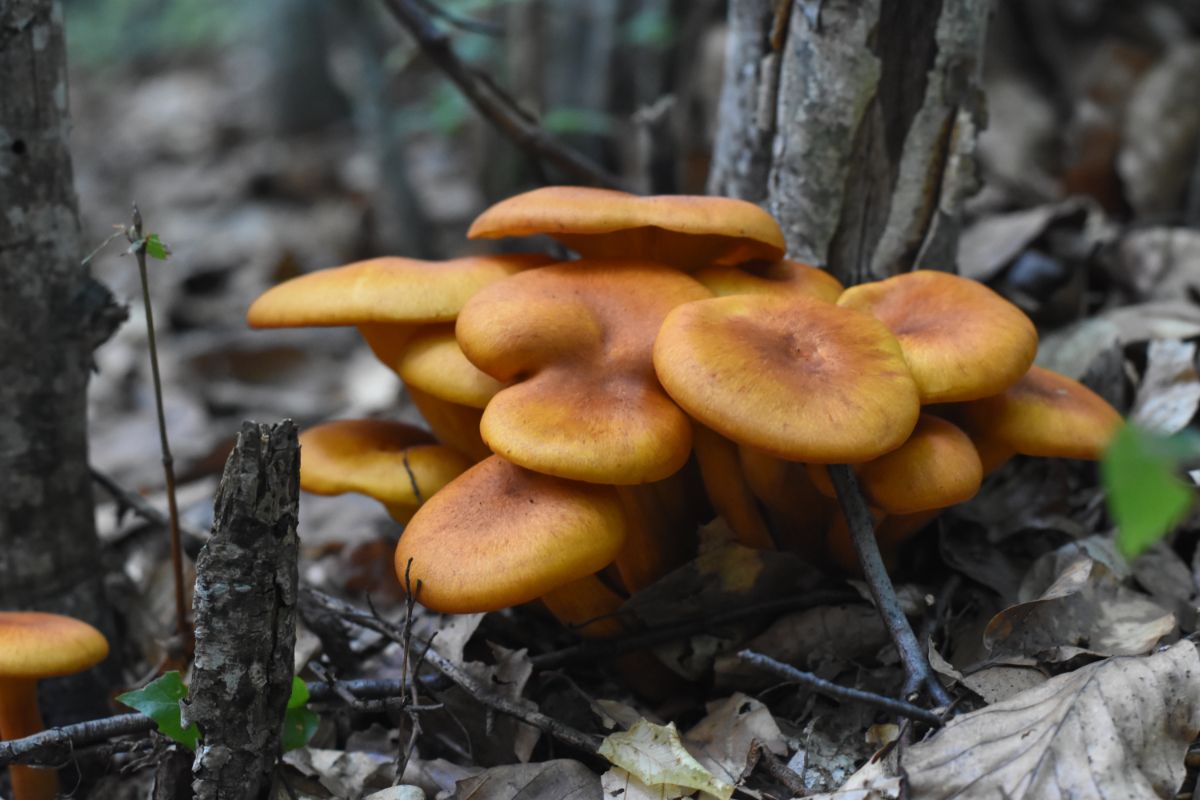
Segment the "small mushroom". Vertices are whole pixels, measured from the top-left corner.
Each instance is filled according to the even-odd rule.
[[[18,739],[40,732],[43,728],[37,697],[37,682],[44,678],[70,675],[90,668],[108,656],[109,648],[106,638],[92,626],[70,617],[50,613],[13,611],[0,613],[0,740]],[[55,770],[15,765],[8,769],[14,800],[54,800],[58,795],[58,779]]]
[[[396,522],[406,523],[422,503],[468,468],[469,462],[454,449],[436,444],[428,433],[418,428],[398,422],[373,419],[355,419],[327,422],[305,430],[300,437],[302,451],[300,487],[315,494],[335,495],[351,492],[367,495],[382,503]]]
[[[831,274],[823,270],[797,261],[782,260],[774,263],[753,263],[740,266],[716,266],[703,268],[693,273],[693,277],[708,288],[717,296],[728,296],[740,294],[799,294],[832,303],[836,302],[844,290],[842,284]]]
[[[899,446],[908,438],[919,416],[918,392],[896,340],[882,323],[867,314],[801,296],[739,295],[691,302],[672,311],[663,324],[654,347],[654,365],[664,388],[689,415],[729,439],[787,460],[820,463],[857,463],[870,460]]]
[[[1038,338],[1034,325],[1020,309],[982,284],[950,273],[922,270],[848,288],[837,301],[840,306],[866,312],[881,320],[899,341],[906,360],[920,391],[922,404],[964,401],[995,395],[1013,385],[1028,370],[1036,354]]]
[[[731,198],[702,196],[638,196],[613,190],[566,186],[543,187],[505,199],[483,212],[468,230],[468,237],[492,239],[547,234],[587,259],[643,259],[684,269],[695,269],[712,265],[733,265],[757,260],[776,261],[784,255],[786,244],[778,223],[768,213],[752,203]]]

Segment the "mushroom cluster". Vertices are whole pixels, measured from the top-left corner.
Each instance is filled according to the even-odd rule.
[[[985,286],[948,273],[922,270],[847,289],[821,269],[784,259],[783,233],[770,215],[751,203],[716,197],[639,197],[606,190],[551,186],[510,198],[485,211],[470,228],[471,239],[547,235],[580,256],[567,262],[529,254],[429,262],[387,257],[305,275],[267,291],[247,315],[253,326],[356,325],[379,358],[399,375],[436,438],[394,422],[344,421],[318,426],[303,435],[302,487],[319,493],[358,491],[380,500],[405,527],[396,552],[396,571],[420,583],[420,602],[443,612],[488,611],[539,599],[560,619],[601,637],[621,629],[611,615],[628,597],[691,556],[698,524],[719,513],[744,546],[795,550],[811,561],[853,569],[851,550],[825,465],[852,464],[877,519],[880,545],[893,549],[945,508],[973,497],[985,475],[1016,454],[1097,459],[1121,418],[1106,402],[1076,382],[1034,366],[1037,332],[1023,312]]]

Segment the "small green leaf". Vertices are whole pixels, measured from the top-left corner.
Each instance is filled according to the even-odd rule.
[[[167,260],[171,254],[169,247],[161,241],[157,234],[151,233],[144,239],[146,254],[152,258],[159,260]]]
[[[191,723],[186,729],[182,726],[180,702],[187,697],[187,690],[178,671],[171,671],[164,674],[140,689],[125,693],[115,698],[120,702],[146,715],[155,721],[160,732],[194,751],[197,745],[200,734],[199,729]]]
[[[285,752],[305,746],[315,734],[319,723],[319,715],[305,707],[310,695],[305,682],[294,676],[291,694],[289,698],[282,731],[282,745]]]
[[[1118,527],[1117,544],[1125,558],[1135,558],[1170,532],[1186,515],[1194,502],[1195,490],[1177,477],[1180,461],[1198,452],[1195,435],[1190,433],[1169,437],[1158,436],[1127,424],[1119,430],[1106,452],[1101,469],[1111,513]]]

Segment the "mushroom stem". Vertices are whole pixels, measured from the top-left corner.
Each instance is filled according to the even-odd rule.
[[[904,613],[885,566],[874,531],[874,521],[853,469],[848,464],[829,465],[828,470],[850,532],[850,537],[862,567],[864,576],[876,606],[898,651],[908,678],[907,685],[914,686],[925,685],[933,701],[940,706],[950,706],[951,698],[934,673],[915,634]]]
[[[0,678],[0,740],[19,739],[42,731],[44,727],[38,704],[36,679],[16,678]],[[56,771],[51,769],[15,765],[8,767],[13,800],[54,800],[58,795],[59,784]]]

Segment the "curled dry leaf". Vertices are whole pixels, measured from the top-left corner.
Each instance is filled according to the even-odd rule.
[[[684,745],[696,760],[724,782],[736,785],[754,768],[754,762],[750,757],[756,741],[763,748],[778,756],[787,755],[786,740],[769,710],[760,702],[741,693],[737,693],[728,698],[708,703],[706,716],[685,734]]]
[[[1127,283],[1140,300],[1169,300],[1186,297],[1188,293],[1200,290],[1200,232],[1189,228],[1153,227],[1129,231],[1121,240],[1117,248],[1114,277]]]
[[[693,791],[697,790],[724,800],[730,800],[734,786],[717,778],[696,760],[684,746],[673,723],[663,727],[640,719],[627,731],[611,734],[601,744],[598,752],[614,765],[626,771],[653,790],[666,786],[678,786]]]
[[[909,797],[931,800],[946,798],[1038,798],[1044,800],[1174,797],[1185,775],[1184,754],[1200,728],[1200,658],[1193,643],[1182,642],[1149,657],[1115,657],[1060,676],[1002,702],[956,718],[932,737],[903,751],[903,766],[908,778]],[[900,782],[893,763],[875,760],[862,769],[837,792],[817,796],[812,800],[875,800],[900,797]]]
[[[1196,368],[1196,344],[1175,340],[1158,340],[1150,343],[1147,353],[1147,366],[1130,415],[1130,420],[1148,430],[1165,435],[1178,432],[1190,423],[1200,405],[1200,376]]]
[[[537,798],[554,798],[564,800],[601,800],[600,779],[582,763],[564,758],[533,764],[509,765],[491,768],[458,782],[454,797],[472,800],[533,800]]]
[[[1124,586],[1109,569],[1099,562],[1082,555],[1069,563],[1059,574],[1057,579],[1036,599],[1011,606],[993,617],[986,629],[984,640],[994,660],[1016,659],[1018,663],[1032,657],[1044,661],[1061,662],[1082,654],[1102,655],[1133,655],[1148,652],[1161,639],[1176,630],[1175,616],[1144,596]]]
[[[1002,270],[1027,248],[1046,234],[1051,227],[1060,224],[1082,226],[1089,209],[1088,203],[1077,197],[1062,202],[1043,205],[1008,213],[983,216],[963,231],[959,244],[958,261],[960,274],[974,280],[986,282],[997,276]]]

